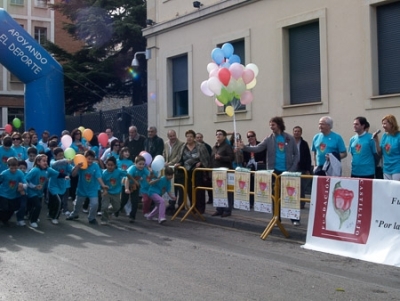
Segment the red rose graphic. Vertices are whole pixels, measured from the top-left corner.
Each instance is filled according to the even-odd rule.
[[[333,201],[334,209],[336,213],[339,217],[340,221],[339,229],[340,229],[342,225],[349,217],[351,213],[350,207],[353,199],[354,195],[353,191],[346,189],[341,187],[341,181],[337,182],[334,188],[333,195]]]
[[[16,181],[12,180],[11,181],[10,179],[9,184],[10,189],[14,189],[16,185]]]
[[[121,169],[125,171],[126,169],[127,171],[127,165],[123,164],[121,167]]]
[[[389,154],[390,153],[391,145],[387,143],[384,148],[385,148],[386,153]]]
[[[5,165],[7,163],[8,157],[4,156],[2,157],[2,161]]]
[[[284,143],[282,142],[278,142],[278,149],[281,151],[285,150],[284,149]]]
[[[355,149],[357,153],[360,153],[361,149],[361,144],[356,144]]]
[[[239,181],[237,182],[239,182],[239,186],[242,191],[245,187],[246,182],[241,180]]]
[[[320,150],[321,152],[325,152],[326,146],[326,144],[325,143],[321,143],[320,146]]]
[[[87,173],[85,175],[85,179],[87,182],[91,182],[91,174]]]
[[[113,186],[117,185],[116,184],[116,179],[112,178],[110,180],[110,184]]]
[[[289,196],[293,196],[295,192],[295,187],[288,186],[286,187],[287,193]]]
[[[219,179],[217,179],[216,182],[218,187],[221,187],[223,183],[223,180]]]
[[[261,191],[265,191],[267,187],[267,183],[265,182],[259,182],[259,186]]]
[[[42,186],[46,181],[46,177],[42,176],[39,178],[39,182]]]

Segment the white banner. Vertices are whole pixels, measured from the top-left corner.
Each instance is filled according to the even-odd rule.
[[[314,177],[312,191],[306,243],[303,248],[384,264],[400,266],[400,181],[395,181],[329,177]]]
[[[213,198],[213,206],[216,207],[229,207],[228,199],[227,194],[227,170],[229,169],[223,168],[215,168],[212,172],[212,176]]]

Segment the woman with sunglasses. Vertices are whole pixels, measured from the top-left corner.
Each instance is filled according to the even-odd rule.
[[[71,132],[72,143],[70,147],[74,149],[76,153],[77,154],[81,154],[83,155],[87,149],[85,146],[85,144],[82,138],[82,134],[81,131],[77,128]]]
[[[19,161],[24,160],[24,161],[28,158],[26,149],[21,145],[22,143],[22,137],[20,133],[16,132],[14,132],[11,137],[12,137],[12,140],[13,144],[11,148],[15,151],[16,155],[16,157],[18,160]]]
[[[114,157],[117,159],[119,159],[119,155],[121,143],[118,139],[115,139],[111,141],[110,149],[109,147],[103,154],[101,158],[101,161],[105,164],[108,158],[113,157]]]

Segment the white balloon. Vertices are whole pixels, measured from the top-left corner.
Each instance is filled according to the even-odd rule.
[[[163,156],[159,155],[157,155],[154,159],[151,165],[152,170],[156,171],[154,172],[158,172],[160,171],[164,168],[165,164],[165,160]]]
[[[259,72],[259,70],[257,66],[258,65],[253,64],[255,63],[251,63],[247,65],[246,64],[246,68],[252,70],[254,73],[254,77],[258,77],[257,76]]]
[[[218,67],[218,65],[216,63],[212,62],[207,65],[207,70],[209,74],[212,70],[219,68]]]
[[[214,94],[213,92],[209,90],[207,83],[207,80],[202,82],[200,87],[202,92],[207,96],[213,96]]]
[[[220,95],[222,87],[222,84],[218,78],[214,77],[210,78],[209,79],[207,82],[207,85],[210,91],[217,95]]]

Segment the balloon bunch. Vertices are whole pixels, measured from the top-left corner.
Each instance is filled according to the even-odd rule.
[[[209,74],[209,79],[202,82],[200,87],[202,92],[207,96],[216,96],[215,102],[219,106],[226,106],[225,111],[228,116],[233,116],[236,104],[234,102],[235,99],[240,99],[240,104],[247,105],[253,101],[253,95],[250,90],[256,86],[256,77],[258,74],[258,68],[255,64],[251,63],[245,66],[241,64],[240,57],[234,53],[234,47],[229,43],[224,43],[221,48],[214,48],[211,53],[212,62],[207,65],[207,70]]]
[[[17,129],[19,129],[21,127],[22,123],[20,119],[16,117],[15,117],[12,122],[12,126],[11,124],[7,124],[4,126],[4,130],[7,134],[11,134],[13,131],[13,126]]]
[[[145,151],[141,151],[139,155],[144,157],[145,159],[145,164],[148,166],[152,165],[151,166],[152,170],[156,172],[160,172],[163,168],[164,169],[165,164],[165,160],[163,156],[159,155],[156,156],[153,161],[152,155]]]

